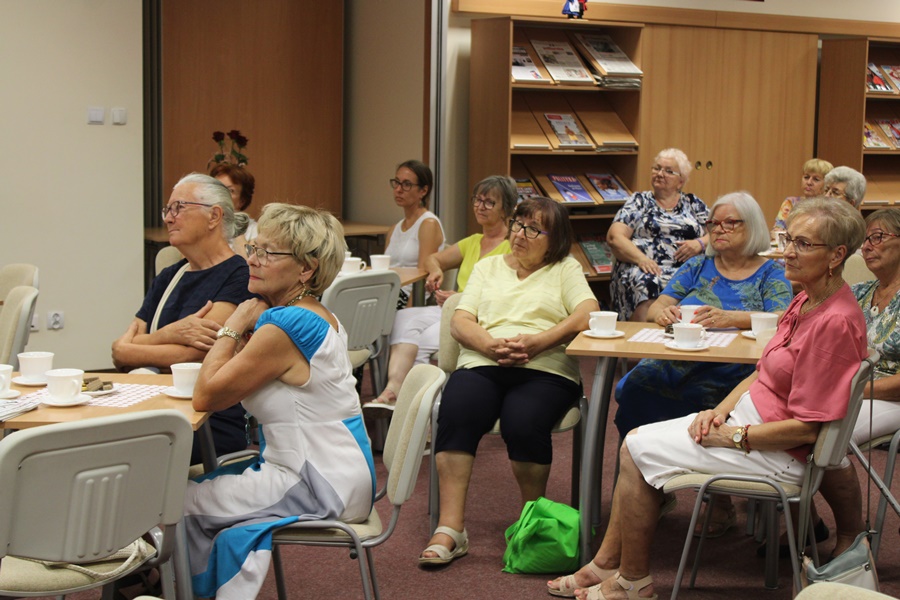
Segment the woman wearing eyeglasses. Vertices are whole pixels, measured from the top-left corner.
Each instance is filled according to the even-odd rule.
[[[825,177],[824,184],[824,196],[845,201],[855,208],[858,209],[866,193],[866,179],[861,173],[847,166],[834,167]]]
[[[516,206],[517,196],[515,181],[507,176],[491,176],[476,184],[471,201],[476,220],[482,228],[482,233],[472,235],[428,257],[424,265],[428,275],[425,285],[427,290],[434,294],[438,306],[412,307],[397,312],[391,335],[387,385],[378,398],[365,404],[363,408],[380,408],[392,410],[404,379],[414,364],[427,363],[438,348],[441,310],[444,300],[456,292],[441,290],[445,270],[458,269],[456,280],[458,292],[463,291],[474,266],[480,259],[509,253],[508,232],[508,220]]]
[[[271,532],[276,528],[296,521],[330,519],[351,523],[365,521],[372,507],[375,482],[373,460],[361,414],[348,352],[346,331],[333,314],[316,299],[331,284],[341,267],[346,246],[341,225],[329,213],[302,206],[272,203],[263,210],[255,243],[246,247],[250,275],[249,290],[261,298],[244,301],[225,322],[200,371],[193,395],[193,407],[200,411],[218,410],[243,403],[261,424],[261,456],[251,464],[227,465],[187,487],[185,502],[185,522],[195,594],[199,597],[256,598],[267,573],[271,555]]]
[[[552,458],[551,428],[582,395],[578,361],[565,354],[565,345],[588,326],[589,313],[599,307],[577,261],[569,256],[573,235],[566,211],[561,205],[547,198],[534,198],[521,201],[510,220],[510,254],[485,258],[476,264],[451,321],[451,333],[461,346],[458,363],[443,392],[434,447],[440,490],[439,525],[419,559],[420,566],[446,564],[468,553],[468,537],[465,528],[466,493],[479,440],[500,420],[502,435],[523,502],[544,496]]]
[[[683,151],[675,149],[665,149],[656,156],[651,172],[652,191],[635,193],[617,213],[607,233],[607,240],[616,259],[616,263],[611,276],[610,291],[614,308],[623,320],[645,321],[649,307],[662,291],[679,266],[692,257],[703,253],[708,241],[703,225],[709,216],[708,207],[696,196],[682,191],[688,181],[691,165]]]
[[[391,256],[390,267],[416,267],[424,269],[426,258],[442,249],[444,242],[444,233],[440,222],[436,215],[427,209],[427,201],[433,187],[433,174],[428,166],[418,160],[407,160],[397,167],[395,177],[389,180],[396,204],[404,210],[404,218],[388,233],[385,253]],[[397,309],[407,307],[411,293],[412,285],[402,287]]]
[[[780,320],[775,335],[766,346],[755,372],[738,384],[715,408],[667,421],[642,426],[628,433],[620,450],[620,469],[607,530],[594,560],[573,575],[565,594],[583,599],[656,597],[650,570],[650,556],[665,483],[674,476],[685,472],[766,475],[781,483],[801,485],[807,457],[823,423],[846,416],[850,383],[867,353],[865,323],[854,295],[841,276],[845,259],[862,244],[866,227],[859,213],[848,204],[813,198],[792,208],[787,224],[788,241],[784,253],[786,277],[803,286]],[[855,527],[853,537],[862,530],[859,515],[847,515]],[[839,537],[847,532],[838,526]]]

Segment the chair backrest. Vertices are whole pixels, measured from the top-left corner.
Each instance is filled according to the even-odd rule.
[[[842,276],[845,281],[851,285],[865,281],[870,281],[876,279],[875,275],[869,270],[862,255],[855,253],[850,255],[844,265]]]
[[[442,309],[440,326],[438,360],[438,366],[447,373],[453,372],[456,368],[458,360],[460,349],[459,343],[452,337],[451,333],[450,324],[454,313],[461,298],[462,294],[455,294],[447,299],[444,303]]]
[[[18,367],[18,360],[17,355],[24,350],[29,338],[30,326],[33,316],[38,295],[38,289],[30,286],[16,286],[7,294],[5,303],[0,310],[0,364],[11,364],[17,371]]]
[[[396,312],[396,306],[400,290],[400,277],[393,271],[368,271],[355,274],[338,276],[322,297],[322,304],[332,312],[346,329],[348,337],[348,349],[352,350],[371,347],[379,337],[390,334]]]
[[[430,364],[420,364],[413,367],[405,378],[400,390],[392,416],[383,450],[383,462],[388,472],[388,477],[386,493],[391,503],[399,506],[412,495],[422,459],[433,405],[442,388],[447,376],[441,369]]]
[[[167,246],[160,249],[157,253],[155,259],[155,272],[157,276],[164,269],[178,262],[184,258],[178,249],[173,246]]]
[[[30,286],[35,288],[39,288],[38,277],[38,268],[34,265],[22,263],[14,263],[3,266],[0,270],[0,302],[5,302],[6,298],[13,288],[19,286]]]
[[[0,554],[54,561],[80,563],[102,559],[129,544],[154,527],[175,525],[182,516],[192,439],[191,425],[178,410],[160,410],[132,413],[37,427],[18,432],[0,440]]]

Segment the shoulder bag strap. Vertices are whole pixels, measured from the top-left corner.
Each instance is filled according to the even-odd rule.
[[[153,319],[150,326],[148,333],[153,333],[157,330],[162,311],[170,295],[183,275],[188,269],[190,265],[187,263],[180,269],[179,269],[168,285],[159,302]]]

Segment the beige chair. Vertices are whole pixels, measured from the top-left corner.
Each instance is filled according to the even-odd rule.
[[[863,472],[867,472],[881,495],[870,541],[873,557],[877,559],[884,531],[884,525],[886,510],[889,505],[900,517],[900,504],[891,491],[898,450],[900,450],[900,429],[894,433],[875,438],[859,447],[851,440],[850,449],[861,463]],[[878,475],[870,469],[869,460],[863,453],[886,445],[888,453],[883,476]]]
[[[38,295],[38,290],[31,286],[16,286],[7,294],[5,303],[0,309],[0,364],[10,364],[18,371],[18,354],[24,351],[30,335],[30,326],[33,316]]]
[[[161,410],[110,416],[31,428],[6,437],[0,443],[0,554],[0,596],[27,597],[61,595],[103,586],[140,569],[159,567],[166,598],[175,598],[174,556],[176,528],[182,516],[192,438],[191,425],[179,410]],[[179,597],[189,597],[189,580],[183,592]],[[103,598],[113,596],[108,588]]]
[[[158,251],[155,258],[155,272],[157,276],[164,269],[175,264],[184,258],[178,249],[173,246],[165,246]]]
[[[783,511],[791,558],[795,589],[801,589],[799,560],[796,539],[809,539],[815,550],[815,545],[810,525],[810,504],[826,469],[839,465],[847,453],[850,440],[861,405],[865,386],[879,357],[878,353],[870,349],[868,357],[862,362],[847,391],[849,399],[847,415],[842,419],[822,424],[801,485],[782,484],[768,477],[739,475],[725,473],[713,474],[689,473],[672,478],[663,487],[664,492],[669,493],[684,489],[694,489],[698,492],[671,597],[675,600],[679,591],[695,531],[703,503],[716,494],[735,496],[764,501],[767,511],[767,529],[766,586],[771,589],[777,587],[778,546],[779,542],[777,510]],[[799,505],[799,532],[795,540],[790,510],[784,510],[791,502]],[[705,538],[701,535],[689,585],[693,589]],[[712,511],[707,511],[706,520],[701,531],[705,532],[708,528]]]
[[[862,255],[854,252],[845,263],[842,277],[847,283],[851,285],[865,281],[870,281],[876,279],[875,275],[869,270]]]
[[[583,396],[578,405],[571,407],[553,429],[553,433],[560,433],[574,429],[573,437],[572,470],[571,504],[577,507],[584,422],[580,417],[587,412],[587,402]],[[438,366],[449,375],[456,369],[460,349],[459,344],[450,334],[450,321],[463,294],[456,294],[447,299],[442,308],[440,331],[440,343],[438,353]],[[439,486],[434,452],[432,452],[430,463],[429,509],[431,532],[436,528],[439,515]],[[432,420],[432,440],[436,440],[440,401],[434,405]],[[500,434],[500,423],[498,419],[490,434]]]
[[[14,287],[21,286],[30,286],[35,288],[39,288],[38,268],[33,265],[22,263],[15,263],[3,266],[0,270],[0,305],[2,305],[8,295]]]
[[[377,494],[376,501],[386,495],[393,508],[386,529],[374,506],[366,522],[358,524],[349,524],[336,521],[316,521],[295,523],[276,532],[273,538],[273,555],[278,595],[280,600],[285,600],[287,595],[284,583],[280,551],[280,546],[290,544],[339,547],[351,549],[351,556],[358,560],[366,600],[379,597],[374,561],[370,549],[387,541],[395,529],[403,503],[411,497],[420,468],[433,403],[439,395],[446,377],[443,371],[432,365],[419,364],[413,367],[404,381],[398,396],[383,451],[383,461],[388,473],[386,485]],[[322,581],[322,573],[310,573],[311,580]]]

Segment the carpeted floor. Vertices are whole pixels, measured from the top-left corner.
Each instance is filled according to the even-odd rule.
[[[470,554],[445,568],[426,571],[417,567],[416,558],[429,539],[427,505],[427,459],[423,461],[415,495],[402,509],[399,522],[393,536],[374,553],[382,599],[433,598],[443,600],[549,598],[545,584],[549,575],[513,575],[501,573],[505,529],[518,518],[521,507],[517,488],[510,472],[504,446],[498,436],[488,436],[480,446],[469,494],[467,526],[470,540]],[[791,598],[790,561],[781,561],[779,589],[767,591],[763,586],[763,560],[755,557],[756,542],[744,533],[746,505],[738,501],[739,524],[720,539],[708,541],[696,590],[682,589],[681,597],[688,599],[746,598],[752,595],[773,600]],[[290,599],[362,598],[357,562],[340,549],[289,547],[283,551]],[[679,493],[678,507],[659,521],[651,564],[659,598],[669,597],[695,497],[694,493]],[[889,511],[878,565],[883,593],[900,596],[900,547],[898,543],[899,518]],[[568,501],[570,481],[571,433],[555,436],[555,458],[547,495],[555,501]],[[608,515],[617,441],[614,427],[609,428],[604,463],[603,515]],[[276,599],[274,578],[271,572],[259,598]],[[581,366],[588,394],[594,363],[585,360]],[[69,595],[72,600],[94,600],[100,597],[98,592]],[[874,452],[875,469],[883,469],[885,451]],[[827,508],[820,510],[833,532],[833,520]],[[385,524],[390,516],[389,506],[378,509]],[[384,470],[378,456],[376,460],[380,485],[383,481]],[[831,541],[819,546],[825,556],[831,551]],[[363,397],[368,396],[368,376],[364,380]],[[894,485],[894,494],[900,493],[900,486]]]

